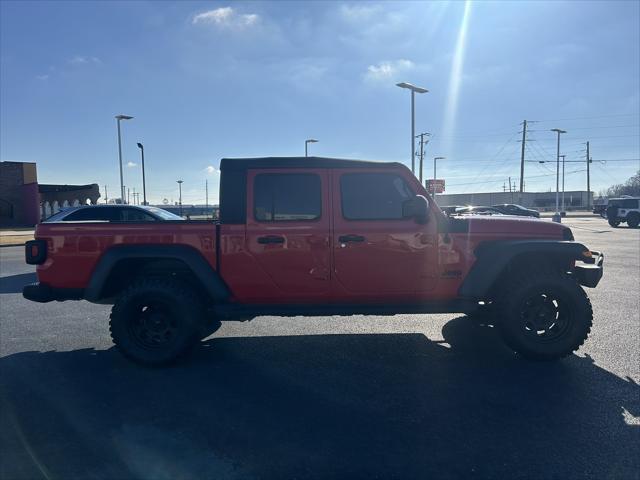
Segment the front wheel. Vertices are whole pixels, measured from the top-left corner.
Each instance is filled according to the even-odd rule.
[[[627,215],[627,223],[630,228],[637,228],[640,224],[640,213],[634,212],[631,213]]]
[[[138,363],[149,365],[161,365],[171,363],[187,353],[200,340],[204,311],[200,301],[185,284],[171,279],[155,278],[147,278],[133,283],[120,294],[113,307],[110,318],[110,330],[113,342],[126,357]]]
[[[506,344],[516,352],[526,358],[537,360],[551,360],[565,357],[578,349],[587,338],[591,328],[593,315],[591,304],[583,289],[570,277],[563,273],[552,271],[538,271],[513,281],[500,306],[501,313],[499,327]]]
[[[608,222],[611,227],[616,228],[620,225],[620,221],[611,219],[609,219]]]

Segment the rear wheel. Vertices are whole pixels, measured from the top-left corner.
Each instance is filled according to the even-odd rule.
[[[503,337],[508,346],[524,357],[537,360],[551,360],[561,358],[570,354],[576,350],[584,343],[591,329],[593,312],[590,302],[583,289],[568,275],[553,271],[537,271],[510,283],[509,291],[500,306],[501,313],[499,327]]]
[[[627,219],[627,223],[630,228],[637,228],[640,224],[640,213],[634,212],[628,214]]]
[[[113,307],[110,318],[110,329],[113,342],[126,357],[138,363],[149,365],[161,365],[171,363],[187,353],[198,341],[202,332],[204,313],[201,303],[186,285],[173,279],[147,278],[136,282],[121,293]]]

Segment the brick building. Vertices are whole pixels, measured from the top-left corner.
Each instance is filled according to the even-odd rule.
[[[38,184],[36,164],[25,162],[13,162],[5,161],[0,163],[0,227],[9,227],[32,226],[63,208],[83,204],[96,204],[100,196],[98,184],[78,185],[62,185]]]
[[[0,226],[32,226],[40,220],[40,211],[36,164],[31,163],[2,161],[0,165]]]

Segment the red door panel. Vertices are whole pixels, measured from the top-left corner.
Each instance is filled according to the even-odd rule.
[[[333,245],[334,274],[336,283],[349,292],[366,296],[377,295],[381,300],[386,295],[401,294],[420,299],[419,293],[433,289],[437,282],[436,226],[434,219],[423,225],[417,224],[415,220],[402,218],[399,203],[403,198],[407,199],[419,192],[416,180],[397,171],[369,169],[365,172],[361,170],[332,170],[333,211],[334,221]]]
[[[280,303],[318,299],[328,294],[331,286],[330,263],[330,224],[327,171],[310,169],[299,171],[270,169],[266,170],[249,170],[247,181],[247,213],[246,246],[248,252],[281,293],[280,298],[265,294],[265,301]]]

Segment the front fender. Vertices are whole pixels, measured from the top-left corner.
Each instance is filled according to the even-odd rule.
[[[459,289],[458,293],[460,297],[479,299],[485,299],[495,283],[512,262],[519,260],[525,260],[529,257],[534,258],[547,257],[551,262],[570,263],[576,260],[584,260],[583,253],[589,250],[582,243],[571,241],[547,240],[514,240],[510,241],[501,241],[483,242],[476,249],[474,253],[476,260]]]

